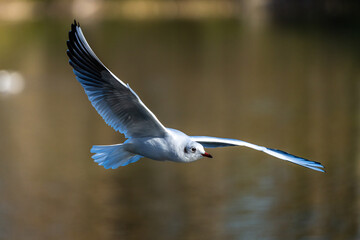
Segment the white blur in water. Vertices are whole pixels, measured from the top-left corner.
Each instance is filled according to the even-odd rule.
[[[11,95],[18,94],[22,92],[24,88],[24,79],[22,75],[18,72],[14,71],[12,72],[4,70],[0,70],[0,95]]]

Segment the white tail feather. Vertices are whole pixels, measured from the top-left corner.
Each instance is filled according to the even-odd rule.
[[[121,166],[125,166],[131,163],[138,161],[142,156],[136,155],[126,151],[123,144],[118,144],[116,145],[105,145],[101,146],[97,145],[94,145],[91,150],[91,153],[95,153],[92,157],[96,163],[103,166],[104,168],[108,169],[110,168],[115,169]]]

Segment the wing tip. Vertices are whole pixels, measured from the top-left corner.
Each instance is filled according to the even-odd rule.
[[[90,47],[85,38],[80,27],[80,23],[75,20],[71,25],[70,30],[68,34],[68,39],[66,43],[70,53],[68,53],[69,58],[74,62],[81,68],[88,68],[84,70],[92,72],[96,71],[100,72],[107,69],[106,68],[93,51]]]
[[[74,19],[74,21],[71,25],[71,28],[69,32],[69,35],[74,34],[72,33],[76,32],[77,27],[80,27],[79,23]]]
[[[282,158],[278,156],[274,156],[285,160],[286,160],[298,165],[314,170],[321,172],[327,172],[323,169],[326,168],[319,162],[313,161],[300,157],[296,156],[281,150],[277,149],[267,148],[269,150],[281,155],[285,157],[286,158]]]
[[[325,173],[327,172],[323,169],[319,167],[315,167],[303,166],[305,167],[319,172]]]
[[[75,18],[74,21],[72,24],[72,26],[79,27],[80,27],[80,23],[78,21],[77,22]]]
[[[73,37],[71,36],[75,34],[76,31],[77,33],[77,28],[81,28],[80,27],[79,21],[78,23],[74,18],[74,21],[71,25],[71,27],[69,33],[69,38]]]

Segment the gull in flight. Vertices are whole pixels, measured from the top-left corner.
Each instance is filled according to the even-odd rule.
[[[192,162],[204,157],[213,158],[210,154],[206,152],[204,148],[212,148],[234,146],[245,146],[268,154],[280,159],[288,161],[317,171],[324,172],[323,167],[320,163],[307,160],[303,158],[292,155],[283,151],[260,146],[240,140],[205,136],[189,136],[178,130],[164,127],[154,114],[149,110],[132,89],[113,74],[99,59],[90,47],[86,40],[78,23],[75,20],[69,33],[69,40],[67,41],[69,61],[77,80],[80,82],[93,106],[109,126],[125,135],[127,139],[124,143],[112,145],[93,146],[91,150],[92,156],[95,162],[107,169],[111,168],[113,169],[133,163],[144,157],[155,160],[162,161],[185,162]]]

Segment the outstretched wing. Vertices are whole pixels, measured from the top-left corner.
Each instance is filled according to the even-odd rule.
[[[162,137],[166,132],[165,128],[156,117],[143,103],[134,91],[129,86],[125,84],[112,73],[98,58],[92,50],[86,40],[78,23],[75,20],[69,33],[69,39],[67,43],[68,48],[67,53],[69,57],[69,62],[72,67],[77,79],[82,85],[92,104],[105,121],[105,122],[116,130],[124,134],[127,138],[132,137]]]
[[[283,151],[275,149],[268,148],[249,143],[241,140],[221,138],[204,136],[193,136],[190,138],[204,146],[202,147],[209,148],[225,147],[232,146],[243,146],[251,148],[256,150],[261,151],[278,158],[300,165],[317,171],[324,172],[323,167],[319,162],[312,161],[299,157],[293,155]]]

